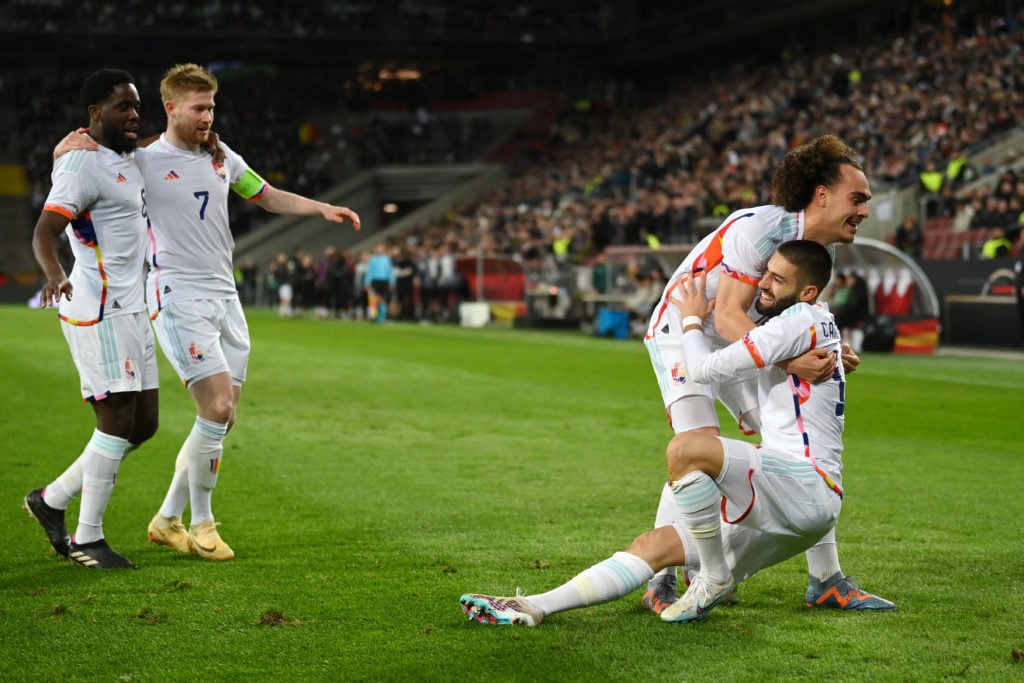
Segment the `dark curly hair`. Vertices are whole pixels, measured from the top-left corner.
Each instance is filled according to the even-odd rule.
[[[93,73],[85,80],[80,93],[81,104],[86,108],[100,103],[114,92],[115,87],[124,83],[134,84],[134,78],[126,71],[118,69],[104,68]]]
[[[771,186],[774,203],[791,212],[797,212],[807,207],[812,201],[815,189],[821,185],[832,186],[841,179],[841,165],[849,165],[859,170],[864,171],[855,151],[835,135],[827,134],[789,151],[772,176]]]

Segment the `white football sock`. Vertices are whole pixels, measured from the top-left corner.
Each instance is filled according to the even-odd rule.
[[[680,511],[675,499],[670,483],[666,483],[662,489],[656,516],[654,527],[658,528],[669,524],[680,519]],[[654,575],[657,577],[677,573],[677,567],[665,567]]]
[[[804,552],[807,560],[809,574],[821,583],[836,574],[841,572],[837,550],[834,526],[816,545]]]
[[[80,545],[104,538],[102,523],[105,510],[113,490],[118,469],[129,443],[126,439],[102,433],[97,428],[83,454],[82,471],[83,476],[82,497],[78,523],[73,540]]]
[[[703,578],[719,584],[727,582],[731,576],[731,572],[725,560],[721,537],[720,507],[721,495],[713,479],[703,472],[695,470],[672,484],[672,489],[681,512],[681,519],[693,537],[700,559],[700,573]]]
[[[191,508],[190,525],[213,520],[211,505],[212,492],[217,482],[223,449],[223,442],[228,430],[228,425],[215,423],[197,416],[194,426],[186,442],[188,449],[188,476],[189,496]]]
[[[83,482],[83,463],[86,458],[87,451],[83,451],[75,461],[60,475],[51,483],[44,488],[43,499],[46,504],[55,509],[66,509],[71,501],[81,493]]]
[[[654,574],[653,570],[644,560],[628,552],[617,552],[611,557],[591,567],[556,589],[540,594],[527,596],[527,600],[546,615],[589,605],[605,602],[625,596],[648,581]]]
[[[43,495],[44,502],[51,507],[57,509],[66,509],[70,502],[80,494],[83,484],[83,464],[86,454],[84,450],[77,459],[55,480],[45,488]],[[121,461],[139,446],[130,443]]]
[[[168,518],[181,517],[189,500],[188,453],[189,440],[187,438],[176,457],[174,472],[171,483],[159,511],[161,515]]]

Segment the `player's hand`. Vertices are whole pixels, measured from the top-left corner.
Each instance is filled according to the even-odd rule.
[[[322,209],[322,213],[325,219],[332,222],[342,223],[347,219],[353,223],[354,230],[358,231],[361,226],[360,219],[357,213],[346,207],[328,205]]]
[[[223,149],[219,144],[219,137],[217,133],[211,130],[208,134],[207,139],[201,145],[202,149],[211,154],[214,165],[219,167],[223,165],[225,160],[225,153]]]
[[[836,354],[824,348],[818,348],[810,350],[799,356],[775,364],[789,374],[794,374],[812,383],[819,383],[829,379],[833,376],[838,361]]]
[[[89,128],[79,128],[67,134],[57,145],[53,151],[53,158],[55,162],[61,156],[71,151],[82,149],[95,151],[100,147],[94,139],[87,135]]]
[[[715,305],[715,299],[708,301],[706,295],[706,273],[702,272],[698,275],[692,275],[684,276],[678,280],[674,294],[670,296],[670,300],[679,310],[681,317],[697,316],[704,320],[708,318],[714,309]]]
[[[861,362],[860,357],[854,352],[849,344],[843,343],[841,346],[841,359],[843,363],[845,372],[847,374],[854,372]]]
[[[62,294],[68,302],[72,300],[73,286],[65,276],[64,278],[57,280],[48,280],[41,290],[40,299],[40,308],[46,308],[52,306],[56,306],[59,302]]]

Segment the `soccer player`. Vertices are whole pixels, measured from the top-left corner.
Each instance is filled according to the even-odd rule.
[[[169,69],[160,85],[168,127],[158,140],[139,151],[135,158],[145,180],[151,227],[151,262],[146,295],[160,347],[191,394],[198,412],[193,427],[179,452],[166,498],[146,529],[150,541],[211,560],[231,560],[235,552],[220,538],[212,509],[212,492],[217,483],[225,436],[234,424],[250,351],[249,333],[233,276],[232,255],[234,244],[228,220],[229,190],[270,212],[289,215],[319,215],[331,222],[351,221],[357,230],[360,225],[358,214],[350,210],[274,188],[250,168],[242,157],[221,140],[217,145],[225,157],[212,156],[209,148],[218,82],[212,74],[196,64],[182,64]],[[73,132],[59,144],[56,153],[87,142]],[[181,522],[186,504],[191,506],[189,530]]]
[[[825,247],[811,240],[792,240],[779,245],[760,281],[756,310],[768,320],[725,348],[712,352],[705,326],[715,304],[706,300],[706,275],[685,279],[674,288],[672,305],[678,309],[689,376],[708,383],[738,376],[755,378],[763,420],[761,445],[691,430],[675,435],[666,451],[669,486],[682,513],[674,522],[640,534],[627,549],[595,565],[553,590],[534,596],[500,597],[470,593],[459,598],[463,611],[480,623],[537,625],[550,614],[621,598],[647,582],[660,568],[685,565],[700,568],[684,595],[659,613],[666,623],[703,620],[714,607],[733,598],[737,585],[760,570],[786,560],[814,544],[836,522],[842,505],[842,436],[844,425],[845,373],[842,362],[836,363],[831,379],[813,384],[775,366],[778,362],[819,348],[836,358],[842,353],[840,332],[826,305],[815,303],[831,276],[832,258]]]
[[[47,279],[41,293],[40,306],[57,305],[62,329],[79,373],[82,397],[92,405],[97,425],[82,454],[52,483],[25,496],[25,508],[43,527],[54,551],[87,567],[105,569],[136,568],[129,560],[110,547],[103,532],[103,518],[121,461],[133,449],[154,435],[158,424],[158,380],[155,344],[145,305],[143,276],[146,256],[147,224],[143,180],[132,158],[139,134],[139,96],[131,75],[122,70],[102,69],[87,77],[82,88],[82,101],[89,115],[88,135],[95,144],[92,151],[74,151],[58,161],[52,175],[53,185],[34,230],[33,251]],[[57,257],[59,234],[66,231],[75,259],[71,274],[67,276]],[[81,504],[76,533],[69,539],[64,522],[68,503],[81,492]]]
[[[698,243],[674,273],[653,313],[644,339],[658,380],[669,421],[675,433],[694,432],[716,435],[721,434],[714,399],[721,400],[746,433],[760,431],[760,418],[755,383],[728,378],[697,382],[690,374],[683,342],[681,316],[669,301],[682,282],[699,272],[706,276],[708,294],[717,301],[706,335],[713,350],[740,339],[754,327],[759,314],[751,308],[768,260],[779,244],[795,239],[809,239],[824,245],[851,243],[868,212],[867,204],[871,197],[868,181],[854,151],[834,135],[824,135],[790,151],[771,177],[774,204],[739,210],[727,217],[722,225]],[[830,529],[806,554],[810,581],[805,597],[807,606],[855,610],[894,610],[892,602],[861,590],[840,568],[834,529]],[[784,364],[783,368],[813,382],[831,377],[838,358],[817,348],[809,354]],[[668,567],[651,580],[643,597],[643,604],[657,613],[678,599],[676,567]],[[654,526],[672,523],[679,514],[674,493],[668,486],[663,488]],[[846,346],[841,357],[848,372],[854,370],[860,359]]]

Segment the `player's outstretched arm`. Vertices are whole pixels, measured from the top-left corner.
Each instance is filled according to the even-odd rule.
[[[83,127],[69,132],[57,145],[53,151],[53,157],[54,163],[61,156],[71,151],[82,149],[94,151],[98,149],[99,145],[93,138],[88,135],[89,129]]]
[[[99,145],[93,138],[87,135],[90,129],[83,127],[72,131],[60,141],[53,151],[54,161],[68,152],[80,149],[94,151],[98,149]],[[146,147],[159,138],[159,133],[140,140],[137,147]],[[217,148],[215,134],[211,133],[214,140],[208,149],[213,155],[219,150],[221,155],[220,160],[223,161],[223,152]]]
[[[281,190],[268,185],[263,195],[255,202],[262,208],[270,212],[286,215],[315,215],[319,214],[329,221],[340,223],[350,220],[355,230],[360,230],[360,220],[357,213],[346,207],[336,206],[315,200],[293,193]]]

